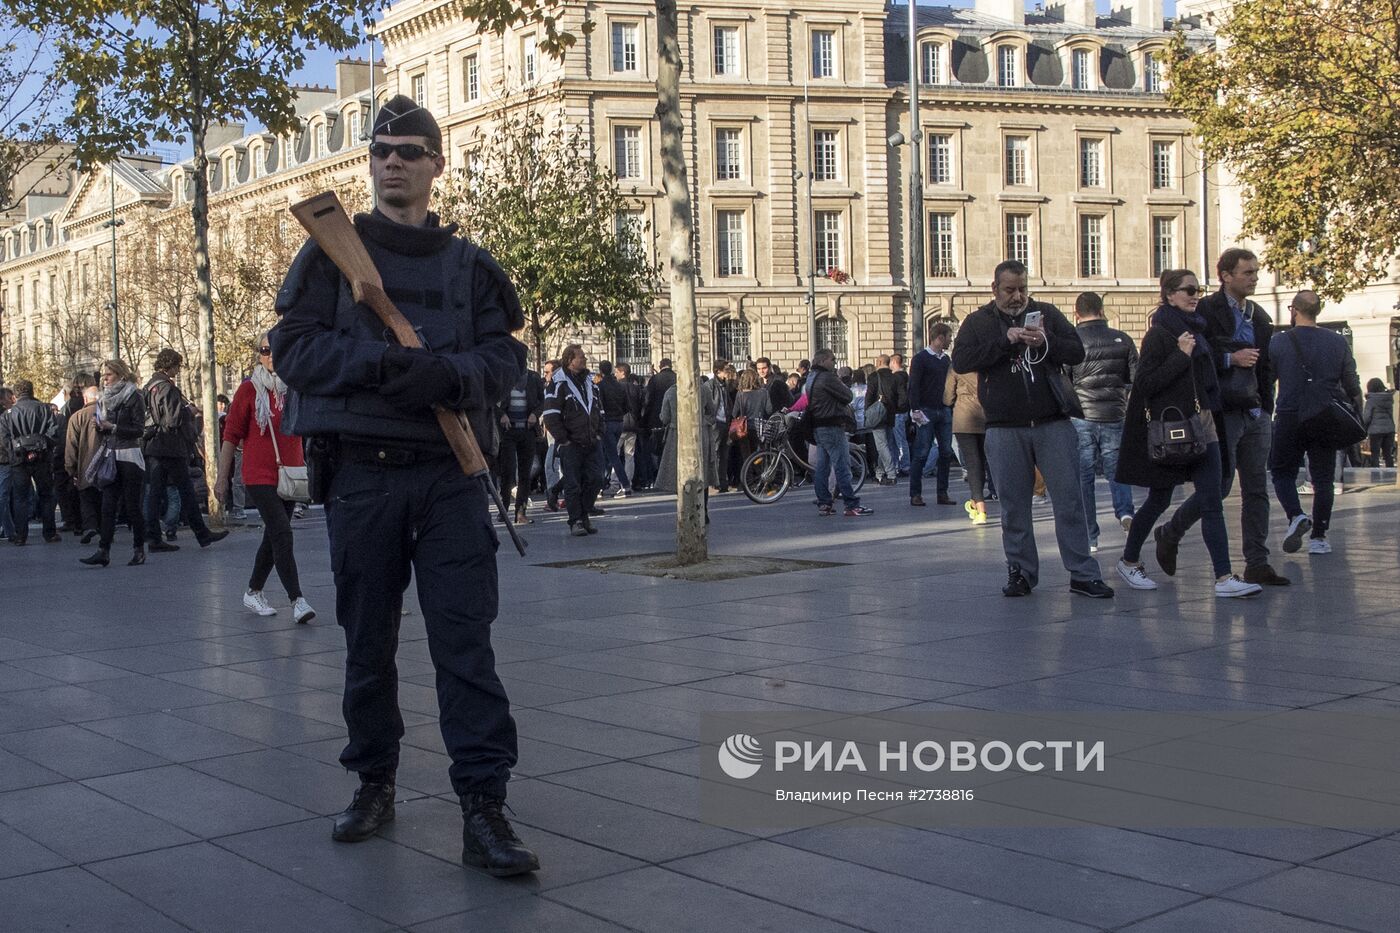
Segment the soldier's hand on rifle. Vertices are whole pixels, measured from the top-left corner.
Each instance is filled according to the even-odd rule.
[[[422,350],[410,350],[400,347],[390,347],[385,352],[382,367],[387,376],[378,389],[380,395],[393,406],[405,411],[416,411],[456,398],[461,390],[460,379],[450,363],[441,357]]]

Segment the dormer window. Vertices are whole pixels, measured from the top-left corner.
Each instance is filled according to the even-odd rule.
[[[325,120],[316,123],[314,141],[314,157],[319,158],[325,156],[328,150],[327,137],[327,124]]]
[[[941,41],[929,41],[922,44],[920,59],[921,63],[920,74],[920,81],[926,85],[948,84],[948,43]]]
[[[1147,52],[1144,56],[1144,90],[1150,93],[1162,93],[1162,65],[1160,53],[1155,52]]]
[[[1071,86],[1077,90],[1091,90],[1095,89],[1093,61],[1094,56],[1090,49],[1077,48],[1071,51]]]
[[[1002,44],[997,47],[997,81],[999,86],[1006,87],[1016,87],[1020,85],[1019,58],[1019,51],[1014,45]]]
[[[257,146],[249,148],[249,157],[252,161],[252,174],[254,178],[261,178],[265,175],[266,169],[266,157],[262,146]]]

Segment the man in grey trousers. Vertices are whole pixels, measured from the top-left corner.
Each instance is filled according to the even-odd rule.
[[[1080,485],[1077,435],[1069,416],[1079,411],[1072,387],[1061,381],[1060,367],[1081,363],[1086,353],[1077,331],[1054,305],[1029,300],[1026,267],[1017,261],[1004,261],[994,271],[993,300],[969,316],[961,326],[953,352],[954,371],[978,374],[979,394],[987,419],[987,457],[1000,498],[1003,545],[1008,567],[1008,581],[1002,592],[1007,597],[1028,596],[1040,580],[1032,518],[1032,502],[1035,468],[1041,469],[1051,499],[1058,545],[1064,565],[1071,575],[1070,592],[1093,598],[1111,598],[1115,591],[1103,582],[1099,565],[1090,552],[1086,512]]]

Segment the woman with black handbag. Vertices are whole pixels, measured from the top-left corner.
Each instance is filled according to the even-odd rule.
[[[138,388],[133,371],[121,360],[106,360],[101,366],[102,389],[94,415],[97,432],[109,454],[101,451],[94,457],[93,470],[100,461],[110,460],[108,472],[91,478],[102,490],[99,546],[96,552],[79,562],[92,566],[108,567],[118,511],[124,506],[133,532],[134,548],[129,565],[137,566],[145,563],[145,525],[142,508],[142,495],[145,478],[145,460],[140,446],[146,419],[145,395]]]
[[[1175,487],[1191,481],[1201,506],[1201,530],[1214,567],[1216,597],[1228,598],[1255,596],[1263,590],[1258,584],[1246,583],[1232,572],[1222,501],[1223,471],[1215,415],[1221,408],[1220,389],[1205,332],[1206,320],[1195,311],[1202,290],[1193,272],[1183,269],[1164,272],[1160,280],[1162,304],[1152,316],[1141,346],[1137,373],[1130,394],[1115,481],[1149,489],[1147,500],[1134,517],[1117,570],[1121,578],[1133,589],[1156,590],[1140,560],[1140,552],[1149,532],[1171,503]],[[1170,576],[1175,573],[1175,564],[1162,567]]]
[[[274,566],[291,603],[294,622],[307,624],[316,614],[302,594],[294,551],[291,518],[299,494],[290,489],[284,477],[288,469],[304,471],[304,453],[301,438],[284,432],[283,421],[287,387],[274,372],[268,336],[264,335],[257,346],[257,359],[252,376],[238,387],[227,412],[219,457],[214,496],[223,504],[230,500],[231,474],[236,449],[243,444],[242,477],[248,499],[255,505],[263,524],[263,534],[242,605],[261,616],[275,615],[262,590]]]

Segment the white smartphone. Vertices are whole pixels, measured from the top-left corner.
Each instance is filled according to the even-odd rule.
[[[1026,314],[1022,327],[1040,329],[1042,321],[1042,313],[1039,311],[1031,311]]]

